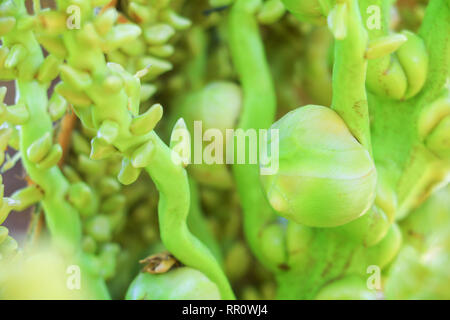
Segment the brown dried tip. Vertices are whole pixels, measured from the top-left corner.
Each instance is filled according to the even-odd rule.
[[[158,253],[145,258],[139,261],[139,263],[146,264],[140,272],[147,272],[153,274],[159,274],[167,272],[171,269],[177,267],[181,266],[181,264],[173,255],[168,252],[164,252],[162,253]]]

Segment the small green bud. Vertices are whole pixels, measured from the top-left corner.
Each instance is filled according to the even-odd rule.
[[[81,91],[91,85],[92,81],[90,75],[86,72],[81,71],[71,67],[72,66],[66,65],[61,65],[60,69],[61,73],[61,76],[62,80],[72,86],[77,90]]]
[[[171,63],[167,61],[155,58],[148,56],[144,56],[138,60],[138,62],[137,66],[139,69],[143,69],[148,67],[148,72],[144,78],[142,79],[147,80],[152,80],[156,78],[162,74],[168,71],[172,70],[173,67]]]
[[[82,154],[89,155],[89,154],[91,150],[89,142],[86,139],[79,131],[73,131],[72,134],[72,138],[71,142],[73,150],[78,154]]]
[[[147,42],[152,45],[161,45],[167,42],[175,33],[175,31],[173,27],[167,24],[157,24],[147,27],[144,31],[144,37]]]
[[[267,0],[269,1],[265,1],[260,10],[257,17],[258,17],[258,21],[264,24],[270,24],[275,22],[279,20],[284,14],[286,10],[283,4],[280,0]]]
[[[227,251],[225,259],[225,268],[227,276],[229,277],[231,281],[237,280],[244,276],[248,270],[251,263],[250,254],[248,250],[243,242],[238,241]]]
[[[157,17],[159,12],[153,8],[150,8],[146,5],[142,5],[137,3],[133,1],[129,3],[128,10],[130,16],[133,17],[133,21],[137,22],[141,25],[156,22],[158,17]]]
[[[107,53],[107,59],[109,63],[113,63],[126,66],[128,65],[129,59],[125,54],[118,50],[116,50]]]
[[[24,60],[27,55],[28,54],[26,49],[23,45],[19,44],[16,44],[11,48],[9,53],[5,61],[4,66],[7,68],[13,68],[17,66],[22,60]]]
[[[402,242],[402,235],[398,225],[394,223],[392,224],[384,238],[380,242],[373,246],[366,249],[364,253],[366,257],[367,265],[377,265],[382,269],[390,263],[394,259],[398,252],[401,246]]]
[[[141,169],[140,169],[133,167],[132,163],[131,163],[130,159],[124,158],[123,158],[122,162],[122,166],[120,171],[118,175],[118,179],[122,184],[127,185],[131,184],[136,181],[139,176]]]
[[[156,104],[151,107],[144,113],[134,118],[130,126],[130,132],[135,135],[143,135],[153,130],[157,123],[161,120],[163,113],[163,109],[160,104]]]
[[[100,15],[95,18],[94,25],[96,30],[100,36],[104,36],[111,30],[117,19],[118,15],[117,10],[113,8],[109,8]]]
[[[429,58],[427,49],[425,43],[420,37],[409,31],[405,31],[401,33],[407,38],[407,41],[401,46],[397,52],[397,56],[402,66],[406,76],[408,84],[408,87],[405,94],[405,99],[408,99],[416,95],[423,87],[427,78]]]
[[[65,165],[62,170],[67,179],[72,183],[80,182],[82,180],[78,173],[77,173],[75,169],[68,165]]]
[[[67,51],[62,39],[55,36],[51,36],[42,34],[38,34],[36,37],[40,44],[50,53],[58,58],[63,59],[67,55]]]
[[[421,140],[424,140],[430,133],[439,123],[442,119],[450,115],[450,94],[445,94],[433,102],[425,106],[420,113],[418,120],[417,126],[418,130],[418,134]]]
[[[244,287],[241,292],[241,296],[242,300],[261,300],[261,297],[259,291],[254,286],[248,285]]]
[[[68,199],[72,205],[78,209],[82,209],[88,207],[92,201],[92,197],[93,197],[91,188],[85,183],[83,182],[79,182],[71,184],[68,190]]]
[[[190,27],[192,23],[191,22],[190,20],[177,14],[176,12],[171,9],[166,9],[162,14],[162,19],[166,22],[168,23],[177,30],[184,30]]]
[[[34,163],[37,163],[41,161],[47,155],[50,150],[52,146],[52,139],[51,135],[48,131],[44,136],[35,141],[28,147],[27,151],[27,155],[30,161]]]
[[[353,242],[359,244],[363,244],[368,247],[375,245],[381,241],[389,230],[391,223],[384,212],[379,208],[373,205],[372,208],[362,216],[352,221],[351,222],[335,228],[335,232],[339,233],[342,237],[346,238],[349,242]]]
[[[100,160],[108,158],[114,155],[118,152],[111,144],[107,143],[104,139],[100,139],[99,137],[96,137],[91,140],[91,147],[90,158],[93,160]]]
[[[97,244],[95,240],[90,236],[85,236],[84,238],[83,236],[82,245],[83,251],[89,253],[93,254],[96,252],[97,248]]]
[[[131,160],[133,167],[138,168],[143,168],[149,165],[151,162],[154,150],[154,146],[152,141],[149,141],[138,148],[134,151]]]
[[[119,183],[115,178],[106,176],[101,179],[99,183],[99,191],[101,195],[109,195],[120,191],[121,187]]]
[[[76,36],[76,40],[82,45],[87,46],[91,48],[98,48],[102,43],[101,39],[94,26],[93,23],[87,22],[82,28],[82,29],[77,32]]]
[[[56,78],[58,76],[59,72],[58,72],[60,67],[62,63],[62,60],[51,54],[46,57],[39,70],[38,77],[39,81],[44,83],[49,82]]]
[[[124,84],[122,78],[118,76],[112,75],[107,77],[106,77],[104,83],[103,81],[102,87],[105,91],[111,93],[115,93],[122,89]]]
[[[43,160],[38,163],[38,168],[42,170],[48,169],[52,167],[53,166],[57,165],[61,158],[63,153],[62,147],[58,144],[54,144],[51,148],[46,156]]]
[[[67,103],[65,99],[60,95],[58,93],[54,92],[49,102],[48,109],[48,111],[52,120],[52,121],[56,121],[60,119],[65,115],[67,108]]]
[[[115,194],[103,200],[100,209],[103,212],[108,213],[112,212],[119,211],[125,206],[126,199],[124,195],[120,194]]]
[[[78,167],[80,171],[86,174],[94,176],[100,176],[103,174],[104,170],[104,163],[103,163],[99,161],[89,159],[86,155],[80,154],[78,157]]]
[[[152,46],[148,49],[149,53],[155,56],[162,58],[166,58],[172,55],[174,52],[175,51],[173,46],[169,44],[165,44],[165,45],[156,46]]]
[[[86,223],[86,230],[87,234],[91,236],[95,240],[99,242],[105,242],[110,241],[112,234],[109,218],[105,215],[100,214],[93,217],[89,219]]]
[[[105,141],[110,144],[114,142],[114,141],[117,137],[119,132],[119,126],[116,122],[108,120],[105,120],[101,125],[98,131],[97,136],[99,139],[103,139]]]
[[[133,24],[120,24],[122,25],[117,25],[113,27],[111,31],[107,34],[106,39],[106,44],[109,51],[114,50],[118,48],[126,45],[130,42],[138,37],[141,33],[141,29],[137,26]]]
[[[9,214],[14,208],[15,205],[18,205],[18,203],[14,200],[10,198],[3,198],[2,205],[1,203],[0,210],[0,224],[1,224],[5,221]]]
[[[285,242],[285,235],[284,227],[278,223],[274,223],[267,226],[262,230],[260,238],[260,243],[261,249],[265,257],[265,260],[270,263],[277,266],[277,267],[286,263],[287,259],[287,252]]]
[[[399,49],[407,40],[407,37],[402,34],[394,34],[384,37],[380,38],[370,41],[365,55],[366,59],[377,59],[383,57],[392,53]]]
[[[117,256],[120,251],[120,246],[115,243],[108,243],[103,246],[99,255],[101,267],[101,275],[106,281],[114,276],[116,270],[116,266]]]
[[[44,195],[40,188],[36,185],[32,185],[24,188],[13,193],[11,197],[15,202],[14,206],[14,210],[18,211],[22,211],[34,204],[37,203],[43,199]]]
[[[4,105],[0,105],[0,113],[2,113],[5,119],[5,120],[14,125],[21,125],[25,124],[28,120],[29,118],[29,114],[28,110],[24,104],[23,103],[19,103],[16,105],[10,106],[5,108]]]
[[[17,244],[16,240],[9,236],[7,236],[5,240],[1,243],[0,244],[0,260],[1,260],[8,257],[16,252],[18,248],[18,244]]]
[[[142,38],[139,38],[132,40],[128,45],[122,48],[121,47],[121,51],[132,57],[136,57],[144,55],[146,50],[148,46]]]

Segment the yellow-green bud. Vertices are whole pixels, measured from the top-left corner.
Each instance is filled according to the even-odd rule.
[[[335,227],[352,221],[364,214],[371,206],[375,198],[376,178],[376,172],[374,164],[367,150],[353,137],[345,124],[336,112],[328,108],[319,106],[309,105],[290,112],[274,124],[271,129],[279,130],[279,170],[275,175],[262,175],[262,181],[268,198],[273,208],[281,215],[297,223],[315,227]],[[268,151],[272,148],[270,144],[278,142],[269,140]]]

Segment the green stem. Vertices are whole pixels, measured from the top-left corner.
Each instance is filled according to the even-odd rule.
[[[202,211],[198,192],[198,188],[197,184],[193,178],[189,178],[190,192],[191,197],[190,202],[190,208],[188,218],[188,227],[196,237],[206,245],[213,254],[218,262],[222,265],[223,259],[220,247],[218,243],[214,237],[209,229]]]
[[[422,90],[424,99],[436,99],[436,97],[441,91],[449,77],[450,71],[450,2],[445,0],[431,0],[427,7],[424,19],[420,29],[419,34],[424,41],[429,55],[429,62],[427,80]]]
[[[245,130],[250,129],[266,129],[270,127],[274,119],[276,108],[276,98],[274,86],[267,62],[262,41],[259,32],[257,22],[247,0],[237,0],[233,6],[229,15],[229,43],[233,61],[240,78],[244,93],[243,110],[238,127]],[[275,216],[260,185],[258,164],[234,164],[233,171],[243,208],[244,218],[244,231],[252,251],[263,264],[264,262],[263,256],[259,243],[259,236],[262,230]],[[248,148],[246,144],[246,153],[248,153]]]
[[[335,60],[333,69],[332,84],[333,89],[332,102],[332,107],[343,119],[356,139],[371,153],[371,145],[369,119],[368,106],[365,85],[366,72],[367,68],[367,61],[364,57],[368,42],[368,38],[362,22],[357,0],[349,0],[347,3],[347,15],[346,20],[347,36],[342,40],[336,40],[335,49]]]
[[[151,138],[154,144],[155,150],[153,159],[151,165],[147,166],[146,170],[152,178],[156,186],[160,193],[160,197],[158,211],[161,239],[167,249],[183,263],[202,272],[212,281],[217,285],[223,299],[233,299],[235,298],[230,285],[220,265],[207,247],[197,238],[192,234],[188,228],[187,221],[190,205],[190,197],[189,184],[186,170],[179,165],[175,165],[172,159],[172,150],[162,142],[156,133],[152,132]]]

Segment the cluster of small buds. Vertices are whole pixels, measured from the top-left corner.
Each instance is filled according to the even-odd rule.
[[[123,20],[129,19],[134,23],[141,28],[142,31],[139,37],[132,40],[129,44],[107,54],[108,61],[122,65],[127,71],[133,74],[148,67],[147,73],[142,77],[140,101],[146,101],[154,95],[157,89],[155,81],[159,76],[171,70],[173,66],[169,59],[175,51],[173,41],[176,37],[176,33],[185,30],[191,26],[191,22],[187,19],[177,14],[171,7],[170,1],[135,0],[131,1],[120,1],[120,5],[124,8],[124,13],[126,16]]]
[[[110,159],[99,161],[89,159],[90,149],[88,132],[81,132],[76,130],[71,133],[71,149],[63,167],[63,172],[71,184],[68,190],[67,199],[80,213],[83,226],[83,232],[82,247],[85,252],[97,256],[100,262],[99,269],[105,279],[110,279],[114,274],[116,256],[121,248],[113,242],[113,237],[120,229],[125,219],[125,198],[121,193],[122,187],[115,177],[117,173],[117,159]]]
[[[67,57],[67,62],[60,67],[62,81],[56,86],[55,91],[71,103],[75,112],[80,119],[84,127],[97,130],[97,134],[91,141],[91,151],[89,157],[93,160],[101,160],[120,153],[125,155],[119,175],[119,180],[125,184],[130,184],[136,180],[142,167],[148,166],[152,151],[152,145],[149,141],[149,134],[162,116],[162,109],[160,105],[155,105],[142,115],[138,114],[141,94],[140,77],[146,76],[152,70],[151,66],[140,71],[133,76],[120,65],[112,62],[106,63],[103,54],[122,48],[129,47],[131,42],[135,40],[141,32],[140,28],[132,24],[114,24],[118,16],[117,11],[113,8],[109,8],[93,18],[92,22],[86,21],[79,30],[73,30],[63,35],[69,39],[77,39],[77,47],[68,46],[64,47]],[[91,49],[91,54],[88,58],[82,53]],[[43,34],[47,30],[44,23]],[[92,49],[93,44],[98,50]]]

